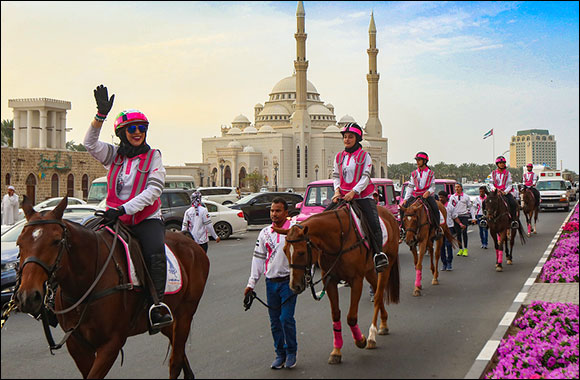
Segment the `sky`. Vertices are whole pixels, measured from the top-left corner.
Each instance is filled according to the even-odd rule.
[[[305,1],[308,75],[324,102],[334,104],[337,121],[347,113],[364,126],[368,118],[367,83],[370,15],[373,11],[377,32],[379,87],[379,113],[384,137],[389,138],[388,163],[412,162],[416,151],[427,151],[432,163],[491,163],[496,156],[508,150],[511,136],[524,129],[547,129],[556,136],[558,165],[579,172],[579,2],[327,2]],[[186,162],[201,162],[201,138],[220,135],[220,125],[228,125],[241,113],[253,121],[254,104],[266,102],[276,82],[292,74],[296,50],[296,2],[47,2],[1,1],[1,119],[13,119],[8,99],[43,97],[71,101],[72,108],[67,115],[68,139],[80,144],[96,111],[93,89],[103,83],[116,98],[100,137],[103,141],[112,142],[114,116],[124,109],[136,108],[144,112],[151,122],[147,142],[162,151],[164,165],[182,165]],[[483,135],[493,128],[495,137],[483,140]]]

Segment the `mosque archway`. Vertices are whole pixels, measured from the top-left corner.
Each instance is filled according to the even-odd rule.
[[[36,178],[33,173],[29,174],[26,180],[26,195],[33,205],[36,204],[36,185],[37,183]]]
[[[233,186],[232,185],[232,175],[231,170],[229,165],[225,167],[224,172],[224,186],[229,187]]]
[[[246,183],[245,179],[247,175],[247,172],[245,167],[242,167],[239,172],[238,179],[238,186],[242,189],[246,187]]]

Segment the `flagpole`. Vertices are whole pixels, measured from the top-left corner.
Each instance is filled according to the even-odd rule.
[[[495,160],[495,134],[493,132],[493,128],[492,131],[492,150],[493,154],[492,161],[493,163]]]

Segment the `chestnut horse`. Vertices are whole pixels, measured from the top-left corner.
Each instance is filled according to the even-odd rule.
[[[498,191],[498,189],[488,193],[485,203],[485,212],[489,233],[493,239],[496,251],[496,272],[503,272],[503,252],[505,249],[506,257],[506,261],[508,265],[512,265],[513,261],[513,249],[515,236],[519,231],[521,239],[521,243],[525,245],[525,239],[522,226],[518,219],[518,228],[511,228],[511,220],[508,203]],[[509,247],[508,245],[509,238]]]
[[[121,244],[112,245],[113,237],[109,232],[92,230],[73,222],[61,219],[68,200],[65,196],[57,207],[43,216],[35,212],[28,200],[24,200],[22,207],[28,221],[17,241],[20,250],[19,285],[15,297],[16,304],[21,311],[35,315],[45,311],[46,284],[55,281],[58,286],[55,296],[55,312],[63,330],[75,330],[66,341],[67,349],[84,378],[104,378],[113,365],[128,337],[148,332],[147,302],[143,291],[127,290],[127,259]],[[171,309],[174,320],[172,325],[162,328],[161,332],[168,337],[172,348],[169,370],[170,378],[177,378],[183,368],[185,378],[195,378],[185,353],[185,346],[193,318],[203,293],[209,271],[209,260],[201,247],[181,234],[167,232],[166,243],[178,259],[182,276],[182,288],[176,293],[165,296],[164,301]],[[79,302],[91,287],[96,284],[88,298],[70,311],[62,312]],[[102,269],[102,277],[96,281]]]
[[[357,347],[362,348],[376,348],[376,334],[388,335],[387,312],[384,303],[398,303],[400,286],[398,249],[399,231],[397,221],[391,212],[382,207],[377,207],[379,216],[385,224],[388,234],[388,240],[382,247],[389,259],[389,266],[377,276],[375,271],[372,252],[364,245],[354,227],[349,206],[316,214],[286,230],[274,229],[278,232],[287,235],[284,250],[290,264],[290,287],[296,295],[302,293],[309,285],[313,288],[310,270],[313,265],[318,265],[321,269],[322,280],[330,302],[334,335],[334,348],[330,355],[328,364],[337,364],[341,362],[342,335],[338,288],[339,281],[346,281],[350,286],[350,305],[347,320]],[[376,291],[374,299],[374,313],[367,340],[358,327],[358,307],[362,292],[364,277]],[[377,321],[379,310],[381,314],[381,322],[377,331]]]
[[[433,245],[435,233],[429,221],[430,214],[427,208],[427,203],[419,196],[410,206],[406,207],[401,206],[401,209],[404,213],[402,224],[406,231],[405,240],[413,255],[416,277],[414,287],[413,296],[421,296],[422,284],[422,264],[425,253],[428,249],[430,255],[431,269],[433,276],[432,285],[438,285],[438,267],[443,241],[443,236],[436,240],[436,246],[434,251]],[[451,233],[446,223],[441,224],[445,237],[455,248],[457,245],[457,240]],[[444,220],[446,220],[447,212],[446,208],[438,201],[436,201],[439,210],[443,215]]]
[[[527,226],[527,236],[530,237],[532,233],[536,234],[536,228],[538,216],[540,209],[540,199],[537,199],[533,191],[528,187],[522,186],[520,191],[524,204],[523,208],[523,212],[526,218]]]

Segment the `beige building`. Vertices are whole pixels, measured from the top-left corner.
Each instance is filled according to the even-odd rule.
[[[557,168],[557,157],[556,140],[554,135],[550,135],[548,130],[533,129],[529,130],[518,131],[516,136],[511,136],[510,149],[510,167],[522,167],[530,163],[536,165],[540,165],[544,164],[552,168]]]
[[[307,79],[305,13],[302,0],[297,7],[296,57],[294,64],[295,73],[276,83],[264,104],[255,104],[252,121],[242,114],[235,117],[230,126],[222,126],[220,137],[202,138],[202,150],[205,178],[204,185],[217,186],[234,186],[247,187],[245,179],[248,174],[255,172],[262,174],[265,185],[271,190],[292,188],[297,191],[303,191],[311,180],[331,178],[334,156],[344,148],[339,128],[348,122],[356,121],[347,114],[337,122],[334,106],[324,101],[312,82]],[[382,137],[382,127],[378,117],[378,86],[379,76],[377,68],[376,28],[372,14],[369,29],[369,71],[367,75],[368,87],[368,119],[366,123],[357,122],[365,128],[365,138],[361,144],[370,153],[373,160],[375,176],[387,177],[387,165],[388,139]]]

